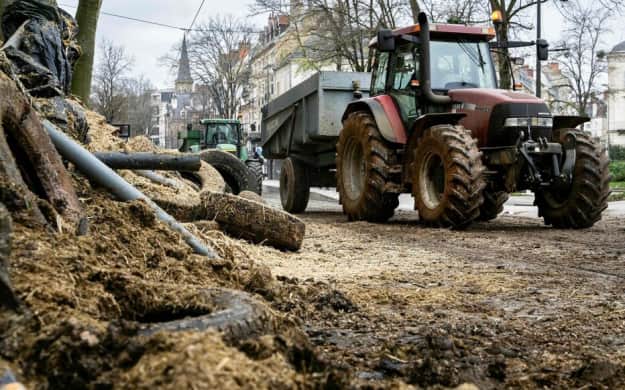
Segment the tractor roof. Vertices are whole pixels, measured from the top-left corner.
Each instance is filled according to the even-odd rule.
[[[440,39],[452,39],[460,37],[472,40],[480,40],[489,41],[495,37],[495,30],[491,27],[469,26],[457,24],[429,24],[431,38],[435,40]],[[410,35],[418,35],[420,31],[420,25],[416,24],[410,26],[399,28],[392,30],[393,36]],[[377,45],[377,37],[374,37],[370,42],[369,46],[373,47]]]
[[[238,120],[234,119],[202,119],[199,123],[204,125],[208,124],[238,124],[242,123]]]

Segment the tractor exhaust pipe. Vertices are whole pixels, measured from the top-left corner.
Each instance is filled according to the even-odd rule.
[[[418,20],[420,27],[420,32],[419,36],[421,47],[422,64],[421,75],[421,89],[427,100],[434,104],[450,104],[452,101],[449,96],[436,94],[432,91],[431,84],[430,55],[430,33],[427,15],[422,11],[418,16]]]

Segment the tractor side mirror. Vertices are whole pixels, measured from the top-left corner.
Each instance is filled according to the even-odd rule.
[[[380,29],[377,34],[377,49],[381,52],[391,52],[395,51],[395,39],[393,35],[391,30],[387,29]]]

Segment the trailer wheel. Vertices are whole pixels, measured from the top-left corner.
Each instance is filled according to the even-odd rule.
[[[489,221],[495,219],[503,210],[505,202],[508,200],[509,196],[507,192],[503,191],[494,191],[484,190],[483,193],[484,202],[480,208],[480,214],[478,218],[479,221]]]
[[[291,158],[287,158],[283,160],[280,175],[280,197],[282,206],[284,210],[290,213],[302,213],[306,208],[309,201],[310,191],[310,186],[308,170],[304,164]]]
[[[602,150],[600,145],[596,143],[587,135],[581,131],[574,129],[565,129],[560,132],[559,142],[564,143],[568,135],[574,135],[576,142],[576,159],[573,174],[573,181],[569,191],[544,190],[537,193],[535,202],[538,207],[539,213],[543,218],[546,225],[551,225],[556,228],[571,229],[579,229],[592,227],[601,217],[601,213],[607,208],[607,200],[610,194],[609,182],[611,177],[608,168],[609,162],[607,154]]]
[[[393,216],[395,209],[398,205],[398,193],[385,192],[385,188],[390,181],[390,168],[394,155],[393,151],[382,138],[374,119],[368,112],[355,112],[348,117],[340,134],[337,146],[337,185],[343,210],[350,220],[364,220],[372,222],[384,222]]]
[[[483,202],[482,192],[485,186],[483,175],[484,168],[476,141],[472,136],[470,131],[461,126],[445,125],[437,125],[425,130],[418,142],[412,169],[413,175],[413,188],[412,192],[415,199],[415,207],[418,211],[420,219],[430,225],[440,227],[465,228],[480,215],[480,207]]]
[[[263,163],[258,159],[248,159],[245,163],[248,168],[250,175],[250,183],[252,183],[255,188],[252,192],[254,192],[259,195],[262,195],[263,171]]]
[[[233,154],[219,150],[205,150],[200,153],[200,158],[215,168],[221,175],[229,188],[231,189],[232,193],[237,194],[243,191],[247,190],[256,192],[255,184],[250,179],[251,176],[248,167],[239,159]]]

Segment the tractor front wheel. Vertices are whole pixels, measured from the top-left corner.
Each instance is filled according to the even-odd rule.
[[[412,167],[413,180],[412,185],[412,192],[415,199],[415,207],[419,213],[419,218],[428,225],[441,227],[464,228],[480,216],[480,207],[483,202],[482,192],[485,187],[485,181],[483,176],[484,168],[476,141],[472,136],[470,131],[461,126],[445,125],[437,125],[425,130],[418,141]]]
[[[484,201],[480,209],[480,214],[478,218],[479,221],[489,221],[495,219],[503,210],[505,202],[509,199],[508,193],[504,191],[494,191],[486,189],[483,192]]]
[[[337,187],[344,212],[350,220],[364,220],[372,222],[384,222],[393,216],[395,209],[398,205],[398,193],[388,191],[387,186],[390,182],[391,165],[394,158],[394,152],[382,137],[374,119],[368,112],[354,112],[346,120],[338,140],[336,165],[337,169]]]
[[[576,158],[571,186],[567,191],[557,190],[544,190],[537,193],[535,202],[538,207],[539,213],[543,218],[546,225],[551,225],[556,228],[576,229],[589,228],[601,218],[601,214],[607,207],[607,199],[610,194],[610,175],[608,167],[609,163],[608,157],[605,151],[587,135],[581,131],[574,129],[567,129],[559,132],[560,136],[559,142],[564,143],[567,137],[574,136],[576,144],[575,149]]]

